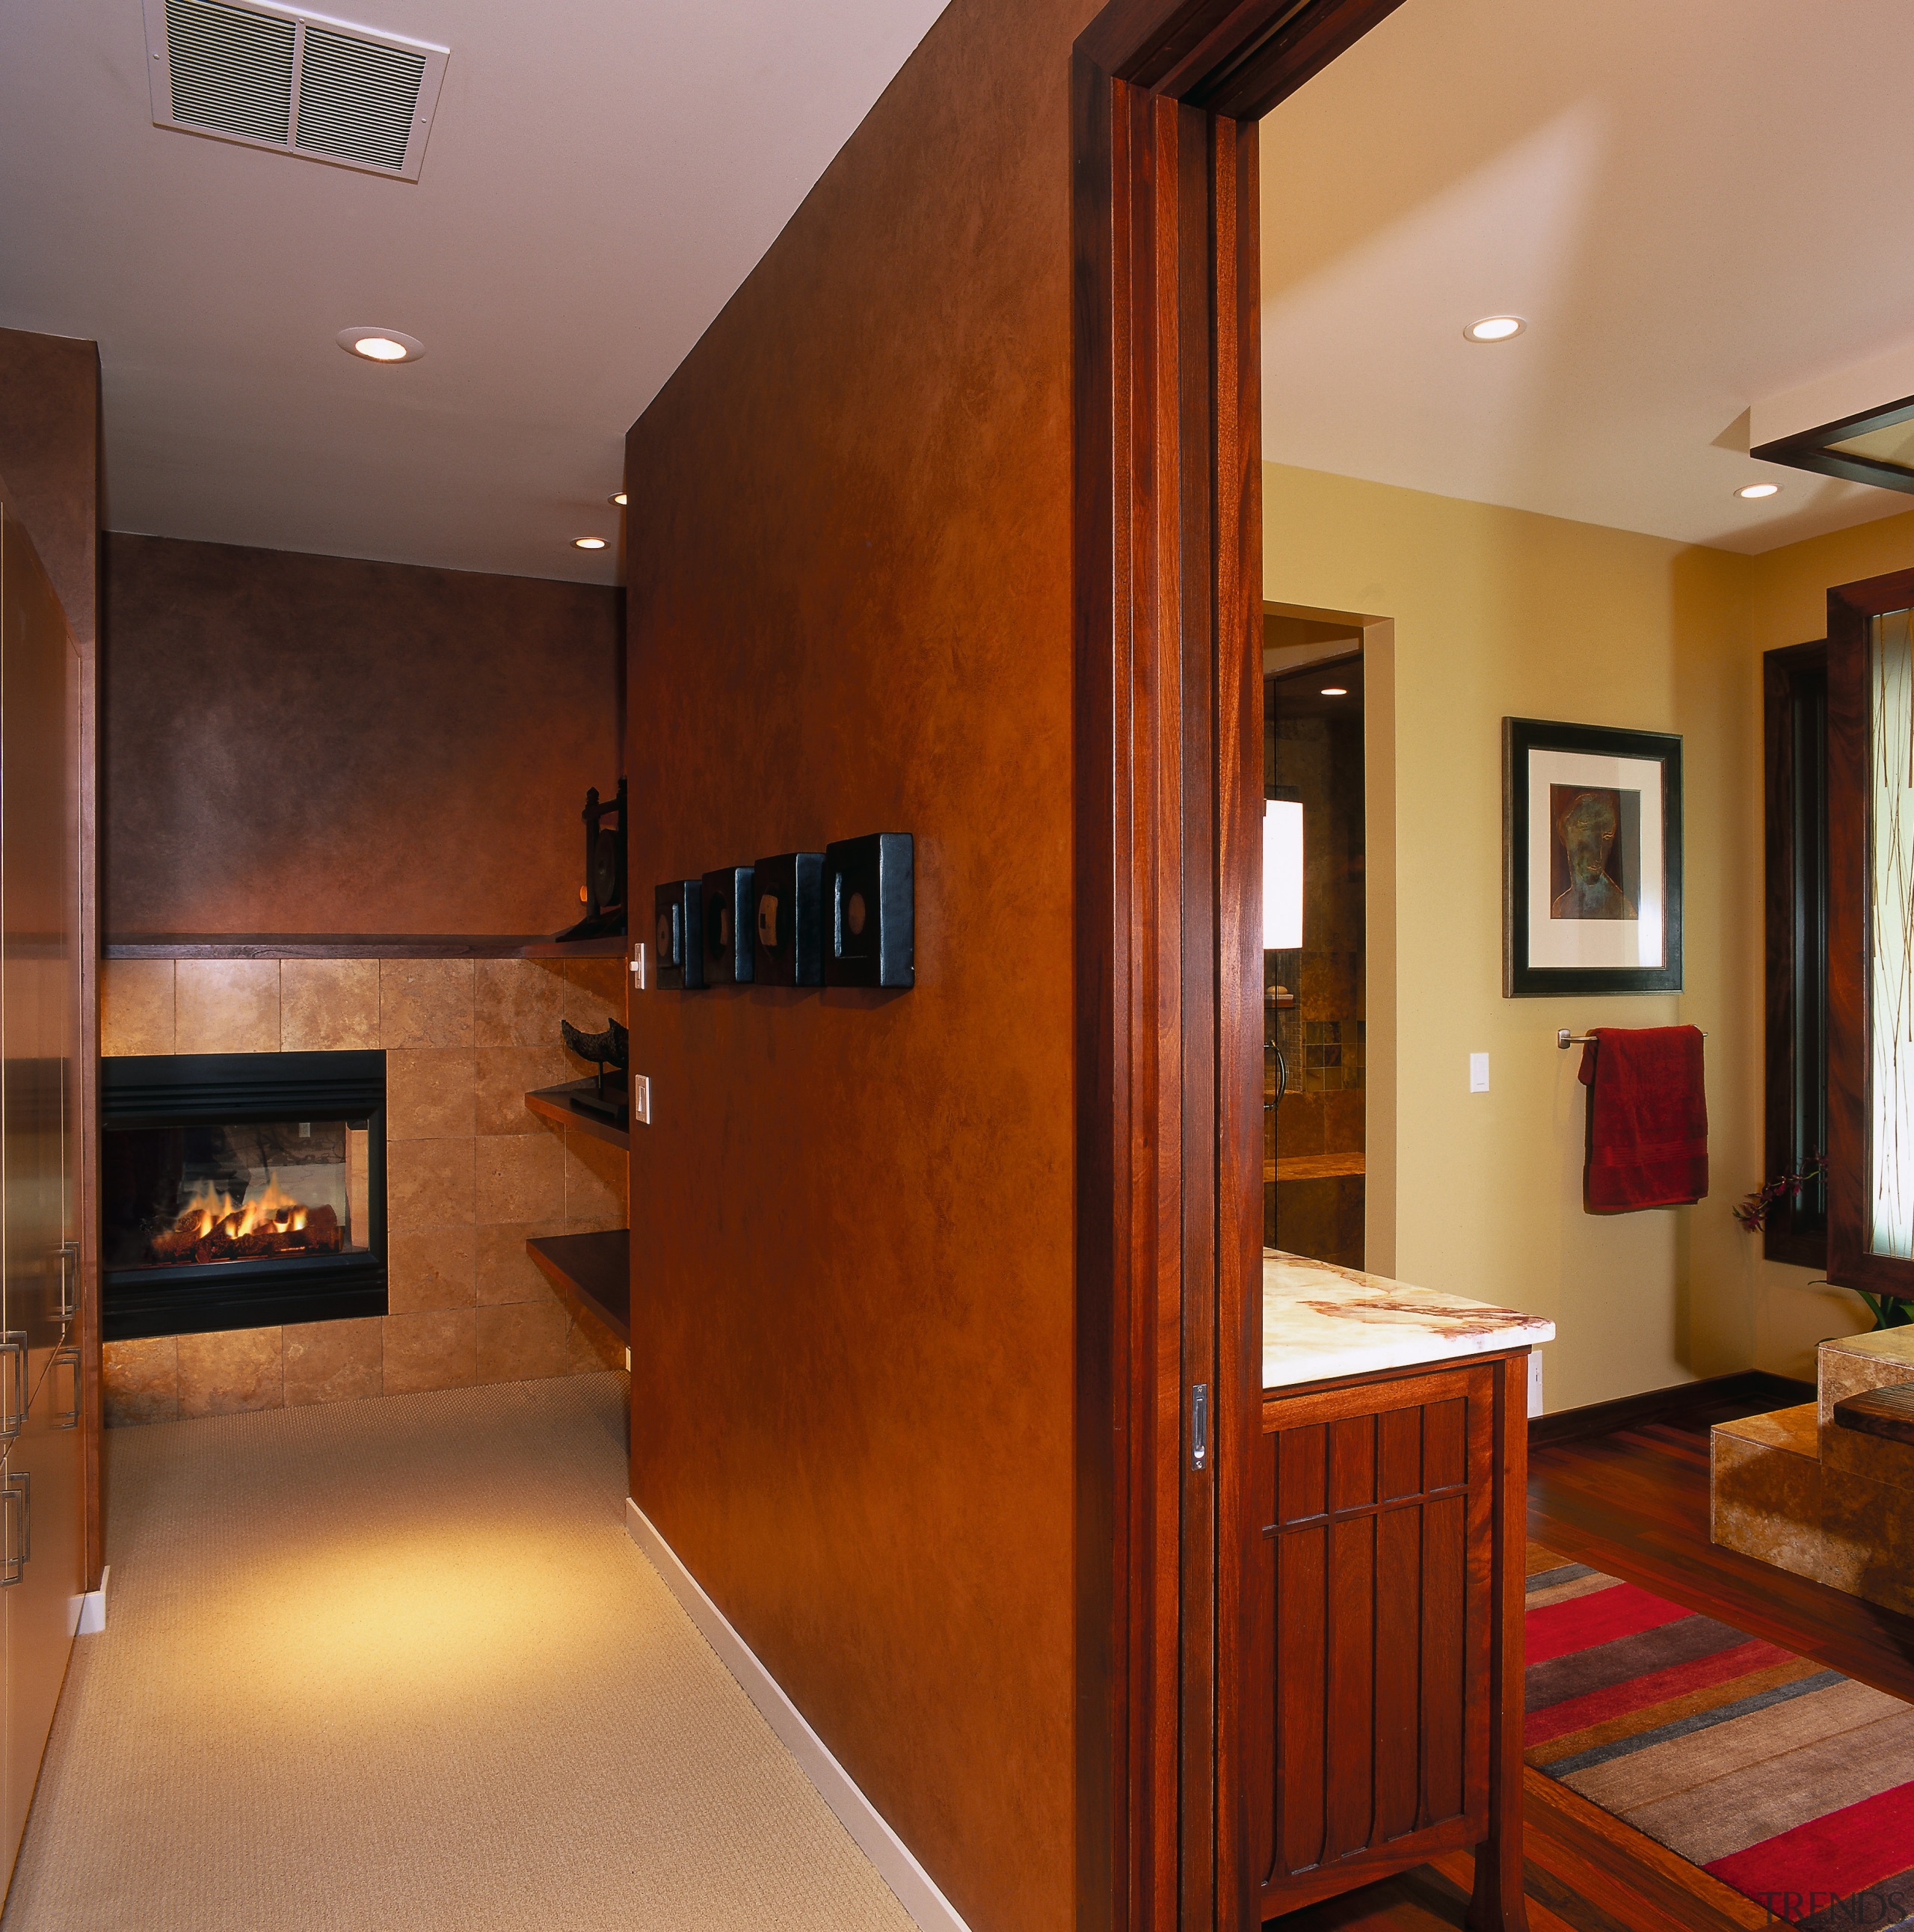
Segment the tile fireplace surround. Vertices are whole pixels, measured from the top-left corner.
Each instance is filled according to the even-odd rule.
[[[598,1324],[575,1322],[524,1252],[526,1237],[622,1227],[626,1222],[625,1153],[583,1133],[545,1124],[524,1108],[524,1093],[586,1072],[559,1044],[560,1018],[591,1031],[626,1013],[621,959],[109,959],[102,968],[102,1051],[106,1056],[385,1048],[387,1057],[388,1310],[386,1316],[111,1342],[103,1351],[106,1421],[118,1425],[580,1372],[623,1364],[622,1345]]]

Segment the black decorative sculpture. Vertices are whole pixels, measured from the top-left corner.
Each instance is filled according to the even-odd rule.
[[[559,941],[626,936],[628,927],[626,900],[628,781],[621,778],[615,802],[602,804],[596,788],[588,790],[583,814],[586,836],[585,917],[555,936]],[[607,825],[606,820],[615,815],[616,826]]]
[[[608,1017],[605,1031],[588,1035],[562,1018],[560,1027],[564,1045],[574,1054],[595,1065],[595,1088],[588,1091],[582,1081],[568,1091],[572,1106],[613,1121],[622,1127],[628,1126],[628,1031],[624,1025]]]

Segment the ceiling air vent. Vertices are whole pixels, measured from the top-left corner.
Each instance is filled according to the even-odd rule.
[[[155,124],[416,181],[448,52],[447,49],[260,0],[144,0],[150,62],[152,117]]]

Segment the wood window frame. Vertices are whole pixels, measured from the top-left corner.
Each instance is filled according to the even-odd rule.
[[[1804,1160],[1826,1151],[1827,998],[1827,644],[1818,640],[1766,652],[1763,656],[1766,873],[1766,1173],[1772,1178],[1798,1171]],[[1763,1225],[1766,1258],[1824,1271],[1828,1258],[1826,1184],[1774,1202]]]
[[[1260,1432],[1262,554],[1258,120],[1391,12],[1401,0],[1112,0],[1076,44],[1072,79],[1077,1295],[1078,1924],[1083,1932],[1146,1932],[1255,1923],[1241,1724],[1249,1665],[1252,1456]],[[1192,1462],[1192,1390],[1208,1389],[1209,1453]]]
[[[1869,772],[1868,651],[1870,619],[1914,606],[1914,569],[1832,588],[1828,592],[1828,1189],[1827,1279],[1834,1285],[1914,1299],[1914,1262],[1870,1253],[1868,1246],[1868,1048],[1870,1035],[1868,962],[1870,946],[1868,869]]]

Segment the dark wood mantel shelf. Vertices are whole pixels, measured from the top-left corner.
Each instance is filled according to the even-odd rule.
[[[630,1238],[628,1229],[527,1238],[528,1255],[567,1300],[581,1303],[629,1347],[631,1342],[630,1299]]]
[[[569,1096],[578,1089],[589,1088],[592,1083],[587,1080],[549,1088],[528,1091],[524,1096],[526,1108],[535,1114],[553,1123],[579,1130],[620,1148],[629,1149],[629,1132],[602,1118],[571,1105]]]
[[[107,936],[102,950],[107,959],[314,959],[620,957],[628,943],[621,937],[560,943],[543,935],[373,934],[139,934]]]

